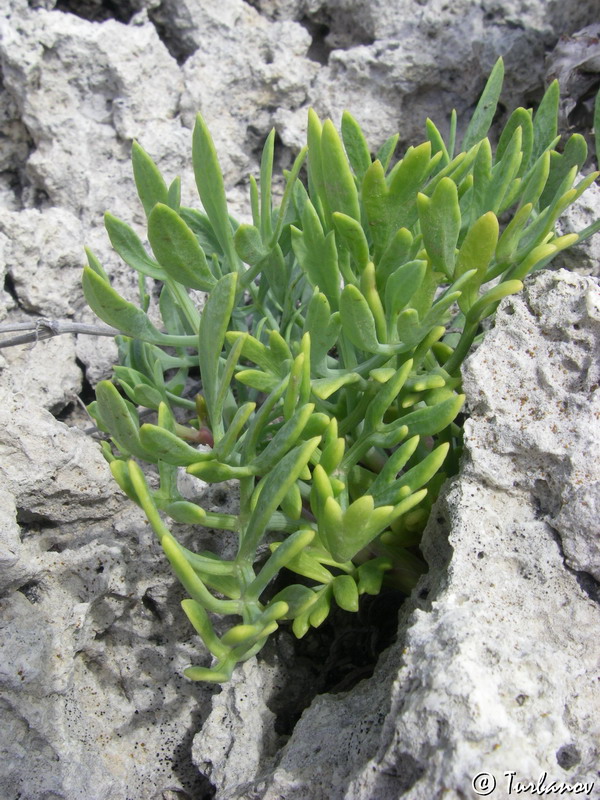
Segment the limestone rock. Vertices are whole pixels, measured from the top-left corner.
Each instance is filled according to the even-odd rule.
[[[75,313],[74,302],[80,294],[83,230],[80,222],[71,212],[58,208],[51,208],[46,211],[31,209],[15,212],[0,212],[0,231],[8,240],[3,253],[6,272],[11,278],[22,308],[41,316],[70,317]]]
[[[94,221],[110,206],[118,215],[125,206],[119,206],[121,175],[129,159],[128,147],[122,144],[143,133],[154,141],[164,138],[176,109],[181,86],[179,70],[150,25],[130,28],[114,21],[93,25],[70,14],[39,10],[23,16],[18,25],[6,25],[2,49],[2,63],[5,85],[19,104],[21,117],[35,143],[35,149],[27,163],[27,173],[35,190],[44,192],[51,204],[61,206]]]
[[[28,345],[22,345],[0,350],[0,391],[9,389],[12,393],[25,397],[35,407],[39,406],[57,414],[70,404],[75,403],[82,386],[82,373],[75,360],[75,346],[74,337],[69,334]]]
[[[28,516],[41,515],[48,521],[55,523],[107,517],[114,508],[114,489],[110,474],[96,444],[86,435],[55,420],[50,413],[39,408],[25,396],[3,391],[0,406],[0,459],[2,463],[3,487],[14,495],[18,505]]]
[[[241,0],[212,0],[208,3],[200,0],[188,0],[168,5],[174,13],[172,21],[195,49],[182,68],[187,86],[181,101],[184,119],[190,127],[197,111],[202,113],[213,135],[227,183],[232,184],[242,180],[257,162],[265,139],[274,123],[279,108],[303,108],[305,116],[311,87],[319,66],[305,57],[311,42],[308,33],[299,25],[290,21],[270,22]],[[212,42],[209,49],[204,44],[208,38]]]
[[[205,659],[178,606],[182,596],[142,513],[119,494],[95,443],[83,433],[61,424],[27,397],[3,391],[0,401],[0,539],[3,545],[0,560],[1,633],[0,638],[0,748],[4,755],[0,795],[11,798],[16,792],[32,800],[53,797],[71,800],[84,795],[95,800],[160,797],[163,791],[189,791],[192,796],[200,794],[206,782],[198,775],[182,742],[198,726],[194,718],[213,690],[186,682],[180,675],[187,664]]]
[[[404,145],[423,141],[423,122],[435,110],[434,121],[444,131],[452,108],[457,109],[460,135],[461,122],[473,107],[495,60],[501,54],[509,66],[502,100],[510,108],[530,104],[543,82],[543,59],[546,51],[561,35],[572,33],[595,19],[595,1],[568,0],[564,3],[512,2],[475,2],[462,0],[449,4],[442,0],[401,0],[364,3],[359,0],[334,0],[322,4],[319,11],[311,11],[309,18],[325,25],[328,31],[324,42],[330,54],[311,87],[308,98],[319,114],[339,121],[343,110],[349,109],[357,118],[374,150],[394,131],[399,131]],[[285,144],[298,144],[305,124],[305,110],[283,109],[277,115],[278,129]]]
[[[264,663],[259,666],[254,658],[241,665],[232,678],[213,699],[211,715],[202,728],[202,733],[194,738],[192,757],[196,766],[226,796],[245,782],[250,783],[255,776],[263,772],[281,744],[274,728],[275,715],[268,707],[268,701],[277,680],[281,680],[281,671]]]
[[[215,702],[213,713],[193,745],[215,689],[181,679],[186,664],[210,660],[179,609],[181,593],[140,511],[122,499],[93,441],[52,417],[80,386],[82,361],[90,384],[107,375],[116,355],[111,340],[67,337],[6,353],[0,378],[0,691],[1,796],[38,800],[150,800],[210,796],[209,773],[220,797],[332,799],[469,797],[472,774],[487,767],[502,781],[505,769],[535,779],[543,768],[558,779],[585,779],[597,761],[593,648],[585,632],[598,626],[592,579],[572,570],[597,570],[597,545],[593,537],[597,475],[587,453],[598,445],[593,422],[597,335],[593,284],[562,276],[530,284],[526,300],[506,303],[491,346],[484,344],[466,374],[474,400],[466,469],[449,490],[427,532],[426,547],[432,570],[403,616],[398,643],[383,659],[375,677],[346,694],[321,696],[304,715],[287,745],[273,730],[272,692],[298,691],[300,665],[275,668],[266,660],[245,664]],[[506,106],[539,98],[547,48],[597,17],[597,0],[489,0],[362,2],[358,0],[135,0],[113,5],[95,0],[5,0],[0,9],[0,280],[0,318],[39,313],[91,321],[78,285],[83,243],[93,248],[121,293],[134,299],[137,280],[112,252],[101,219],[107,209],[144,233],[144,214],[137,200],[130,165],[131,140],[137,137],[169,180],[181,174],[184,203],[198,205],[191,166],[191,129],[196,111],[203,111],[215,137],[236,214],[247,217],[246,172],[257,170],[264,136],[276,126],[278,167],[286,167],[304,140],[307,107],[336,119],[348,107],[365,127],[373,148],[398,129],[405,144],[422,138],[426,114],[442,125],[452,108],[472,109],[491,65],[501,53],[507,64]],[[504,362],[507,401],[486,394],[500,381],[483,370],[494,354]],[[510,336],[538,348],[538,372],[526,355],[511,361]],[[216,510],[236,500],[211,491],[205,501]],[[592,272],[597,257],[591,248],[584,267]],[[236,543],[219,534],[227,553]],[[234,714],[231,726],[222,724],[223,713]]]
[[[563,36],[548,58],[547,74],[548,80],[557,78],[561,86],[561,111],[567,124],[577,121],[576,110],[581,114],[582,106],[588,108],[589,113],[593,114],[593,103],[600,79],[600,23],[595,23],[575,32],[570,36]]]
[[[600,219],[600,187],[594,182],[578,200],[563,213],[557,224],[557,228],[561,234],[579,233],[587,227]],[[591,275],[600,276],[600,238],[597,234],[587,239],[562,252],[560,258],[560,262],[563,267],[583,275]]]
[[[494,330],[489,333],[485,344],[465,363],[464,386],[473,413],[484,419],[478,424],[475,417],[465,423],[473,446],[473,462],[478,473],[488,484],[510,493],[516,487],[529,492],[547,521],[558,533],[569,566],[576,571],[590,573],[600,581],[600,465],[593,455],[600,450],[600,294],[596,281],[561,271],[544,273],[528,285],[522,297],[503,305]],[[507,377],[518,372],[522,380],[510,386]],[[505,385],[501,392],[496,390],[499,380]]]

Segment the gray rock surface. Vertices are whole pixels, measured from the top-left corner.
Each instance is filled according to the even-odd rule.
[[[559,535],[567,565],[576,572],[589,573],[600,581],[600,462],[596,456],[600,451],[600,296],[597,283],[562,270],[542,273],[518,301],[505,303],[500,320],[481,348],[467,361],[464,371],[464,387],[468,396],[472,418],[465,423],[472,445],[473,468],[487,484],[508,494],[515,489],[529,491],[544,518]],[[498,376],[518,373],[521,380],[497,390]]]
[[[17,800],[166,800],[210,797],[209,777],[221,798],[399,798],[468,797],[472,772],[514,769],[525,779],[543,769],[556,778],[586,777],[596,758],[591,625],[597,625],[597,607],[583,590],[594,586],[579,570],[597,575],[597,466],[586,456],[599,444],[592,397],[598,322],[592,283],[563,274],[531,284],[526,305],[514,300],[485,348],[475,355],[466,375],[473,406],[470,458],[430,524],[427,548],[432,567],[421,597],[404,614],[398,646],[387,652],[375,677],[347,694],[317,697],[288,742],[273,730],[273,716],[285,695],[311,693],[310,675],[293,662],[293,651],[248,662],[215,699],[211,715],[193,744],[193,737],[209,713],[215,689],[182,680],[181,671],[190,662],[209,663],[179,608],[180,592],[142,516],[117,491],[95,443],[80,430],[90,424],[73,400],[83,387],[107,376],[117,353],[112,340],[70,335],[0,353],[0,796]],[[288,167],[303,139],[307,107],[338,119],[344,107],[355,113],[374,147],[398,129],[404,144],[421,139],[426,114],[442,125],[451,108],[471,109],[494,60],[505,55],[507,107],[536,100],[541,95],[545,54],[559,38],[597,20],[597,0],[459,0],[453,2],[334,0],[131,0],[115,5],[96,0],[3,0],[0,14],[0,324],[47,316],[93,321],[78,287],[84,243],[93,248],[122,294],[136,296],[135,278],[112,253],[101,220],[106,209],[128,221],[143,235],[143,212],[135,197],[129,154],[133,137],[150,152],[168,179],[181,175],[184,203],[197,203],[190,161],[191,128],[197,110],[206,116],[220,152],[230,201],[243,219],[247,214],[247,172],[257,172],[263,138],[276,126],[278,167]],[[598,215],[590,194],[581,213],[563,224],[578,230]],[[598,253],[592,244],[568,265],[597,271]],[[521,336],[538,348],[535,359],[518,357]],[[505,395],[487,395],[490,386],[507,370]],[[236,502],[214,491],[206,496],[207,508]]]
[[[573,205],[566,210],[557,223],[557,228],[561,234],[580,232],[600,218],[600,187],[595,182]],[[594,235],[564,251],[560,262],[563,267],[580,274],[600,276],[600,236]]]
[[[416,800],[476,798],[471,782],[480,773],[490,773],[498,783],[493,797],[510,797],[508,772],[517,780],[537,782],[542,773],[560,784],[593,783],[598,777],[600,726],[596,714],[600,693],[595,676],[600,652],[594,632],[600,623],[596,577],[600,559],[598,549],[598,405],[599,285],[594,279],[547,271],[529,280],[523,295],[502,302],[495,327],[464,367],[471,416],[466,425],[466,455],[461,473],[440,497],[424,536],[424,552],[431,566],[401,617],[397,641],[383,656],[374,676],[343,695],[320,695],[306,711],[267,776],[260,769],[249,786],[248,771],[256,763],[252,752],[236,760],[240,784],[233,789],[227,749],[257,730],[263,713],[257,702],[252,718],[229,715],[227,727],[219,726],[223,704],[217,704],[194,744],[194,753],[213,752],[203,738],[217,727],[226,741],[213,771],[228,774],[227,790],[215,797],[242,800],[365,800]],[[244,700],[245,683],[228,686],[227,708],[235,708]]]
[[[192,795],[203,792],[203,782],[193,766],[185,742],[197,729],[198,710],[207,705],[212,689],[184,681],[180,675],[186,664],[203,659],[178,606],[181,597],[141,512],[120,497],[95,443],[85,434],[58,421],[25,395],[0,392],[0,610],[0,753],[0,796],[8,798],[100,798],[107,800],[161,797],[160,792],[185,787]]]

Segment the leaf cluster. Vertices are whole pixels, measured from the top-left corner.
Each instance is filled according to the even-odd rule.
[[[455,470],[460,452],[461,364],[501,299],[520,290],[525,275],[548,264],[561,250],[593,232],[594,226],[579,235],[556,236],[557,217],[596,179],[598,172],[576,181],[587,154],[584,138],[575,134],[557,149],[558,84],[550,85],[536,112],[519,107],[510,117],[494,150],[487,137],[502,86],[503,64],[497,62],[458,150],[454,114],[447,140],[428,119],[425,141],[392,164],[398,136],[388,139],[374,157],[357,122],[345,112],[340,129],[309,112],[306,145],[285,177],[285,191],[277,207],[272,196],[274,132],[265,141],[259,179],[250,178],[252,222],[240,224],[229,215],[221,171],[210,134],[200,115],[193,131],[193,165],[202,210],[182,205],[178,178],[168,186],[149,155],[135,142],[132,153],[135,182],[146,215],[149,250],[129,225],[107,213],[104,223],[114,249],[140,276],[140,304],[128,303],[113,288],[100,263],[90,251],[82,282],[88,303],[101,319],[120,330],[120,360],[112,382],[102,381],[89,411],[110,438],[103,448],[119,487],[144,511],[188,597],[182,607],[214,658],[213,667],[188,667],[188,678],[227,681],[236,663],[255,654],[283,620],[290,620],[297,637],[323,622],[333,603],[354,612],[363,593],[377,594],[385,580],[409,592],[425,568],[417,547],[433,501],[445,477]],[[233,514],[211,512],[181,495],[177,480],[180,469],[208,483],[237,481],[240,491],[239,509]],[[239,542],[236,558],[225,561],[213,552],[192,552],[179,543],[168,521],[235,532]],[[159,288],[160,330],[148,319],[149,285]],[[239,617],[223,637],[215,633],[212,614]],[[283,568],[291,578],[274,597],[269,586]],[[202,312],[192,300],[190,288],[208,293]],[[159,479],[149,482],[140,464],[151,464]],[[139,418],[145,408],[155,412],[150,423]],[[202,393],[192,390],[199,372]]]

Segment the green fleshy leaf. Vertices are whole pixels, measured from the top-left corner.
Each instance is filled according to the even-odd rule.
[[[307,132],[308,154],[308,178],[310,199],[315,206],[321,208],[326,218],[330,218],[330,212],[328,207],[327,194],[324,185],[322,166],[321,148],[322,130],[322,124],[317,114],[313,109],[309,109],[308,114]]]
[[[332,315],[329,302],[324,294],[315,290],[309,302],[303,329],[303,333],[309,333],[311,344],[310,358],[312,371],[316,373],[337,340],[341,324],[338,314]]]
[[[96,315],[106,323],[115,327],[127,335],[145,341],[156,344],[168,344],[170,339],[180,340],[188,337],[170,337],[159,332],[150,321],[147,315],[139,308],[122,298],[111,286],[87,265],[84,269],[82,281],[84,294],[87,302]]]
[[[190,599],[185,599],[181,603],[183,610],[209,651],[217,658],[225,658],[230,652],[230,648],[223,644],[216,634],[207,613],[201,604],[194,600]]]
[[[465,315],[477,298],[479,288],[483,282],[490,262],[495,253],[498,241],[499,228],[498,219],[491,210],[475,221],[469,229],[457,255],[455,273],[457,278],[474,269],[475,274],[470,280],[467,286],[461,286],[462,295],[458,299],[459,306]]]
[[[442,152],[442,157],[441,164],[444,165],[448,164],[450,160],[448,150],[441,134],[431,119],[427,118],[426,123],[426,129],[427,137],[431,145],[431,151],[433,156],[438,152]]]
[[[399,139],[399,134],[392,134],[384,143],[377,152],[376,156],[376,160],[380,162],[385,173],[388,168],[397,146]]]
[[[132,501],[139,505],[139,500],[132,483],[129,473],[129,468],[126,462],[122,460],[113,458],[109,463],[109,467],[114,478],[121,489]]]
[[[431,146],[429,142],[414,148],[409,148],[404,158],[394,167],[389,177],[389,186],[386,180],[383,167],[379,161],[375,161],[367,171],[363,180],[362,197],[367,215],[370,230],[375,247],[375,262],[377,263],[388,246],[391,238],[402,227],[410,228],[417,219],[416,197],[419,190],[439,158],[431,159]]]
[[[496,150],[496,162],[500,161],[506,151],[516,129],[520,127],[522,132],[521,141],[521,146],[522,158],[519,170],[517,175],[523,175],[527,169],[532,155],[534,142],[534,129],[531,114],[524,108],[520,107],[513,111],[502,132]]]
[[[362,132],[356,120],[345,110],[342,115],[341,129],[344,145],[349,161],[359,181],[361,181],[366,171],[369,167],[371,163],[370,150]]]
[[[125,223],[107,212],[104,218],[105,226],[112,245],[115,250],[127,264],[137,271],[154,279],[165,280],[165,272],[158,263],[149,257],[136,233]]]
[[[134,455],[155,464],[158,458],[140,442],[139,425],[135,420],[125,401],[121,396],[115,386],[110,381],[100,381],[96,388],[96,397],[100,415],[118,446],[126,454]]]
[[[444,443],[435,449],[414,467],[405,473],[385,490],[380,492],[376,497],[378,504],[396,504],[403,500],[405,496],[412,494],[429,482],[440,469],[447,456],[449,449],[449,443]]]
[[[333,309],[337,310],[340,287],[340,276],[338,264],[338,257],[333,230],[326,235],[325,234],[318,215],[312,203],[308,201],[305,206],[302,218],[302,232],[293,226],[291,228],[292,246],[297,259],[313,287],[319,287],[326,295]]]
[[[235,300],[237,277],[236,273],[230,273],[221,278],[211,292],[203,311],[200,324],[198,346],[198,355],[204,393],[214,437],[216,443],[223,434],[222,425],[221,409],[217,407],[217,401],[219,386],[219,360],[233,309]]]
[[[417,202],[424,245],[435,269],[441,271],[450,279],[454,274],[455,252],[461,225],[461,217],[456,184],[450,178],[444,178],[437,186],[431,198],[423,194],[418,195]]]
[[[423,436],[433,435],[438,433],[450,424],[455,418],[464,404],[465,399],[465,395],[454,395],[440,403],[408,413],[401,418],[401,422],[408,427],[410,436],[418,435]]]
[[[260,183],[260,233],[264,241],[267,241],[272,234],[272,215],[271,192],[272,175],[274,151],[275,129],[272,129],[267,137],[263,149],[261,160]]]
[[[532,210],[532,204],[528,203],[519,209],[504,230],[498,241],[495,256],[497,262],[509,262],[513,257],[517,250],[522,233],[530,217]],[[486,276],[486,280],[490,280],[494,273]]]
[[[581,169],[587,158],[587,144],[584,137],[579,134],[573,134],[565,143],[562,154],[552,151],[550,155],[550,173],[540,199],[540,207],[542,208],[551,203],[556,196],[565,192],[570,188],[575,177]],[[568,179],[571,174],[573,179]]]
[[[321,168],[324,186],[330,212],[340,212],[360,222],[360,209],[356,185],[340,138],[331,120],[327,120],[323,125],[321,136]]]
[[[210,483],[217,483],[229,480],[245,478],[253,476],[254,472],[250,467],[244,466],[243,467],[231,466],[212,459],[210,460],[198,461],[188,466],[186,471],[193,476]]]
[[[520,280],[512,279],[501,283],[489,290],[474,303],[469,310],[467,316],[467,322],[471,323],[481,319],[488,315],[488,307],[497,303],[506,296],[517,293],[524,287]]]
[[[365,298],[357,287],[350,284],[345,287],[340,298],[340,316],[343,332],[350,342],[363,351],[374,353],[380,352],[380,345],[377,337],[375,321],[373,314]]]
[[[412,360],[408,358],[395,373],[393,377],[384,384],[379,390],[368,406],[365,413],[365,430],[372,430],[378,427],[381,423],[385,414],[402,389],[408,377],[413,364]]]
[[[271,517],[292,485],[299,477],[319,443],[321,437],[315,437],[294,448],[281,459],[277,470],[270,472],[260,483],[260,502],[253,510],[242,538],[239,553],[239,558],[248,558],[254,554],[260,540],[264,534]]]
[[[194,172],[199,195],[220,246],[229,263],[229,271],[235,271],[239,269],[239,260],[235,251],[232,228],[228,212],[222,173],[212,138],[202,116],[197,114],[193,135],[193,142],[192,155]]]
[[[235,375],[236,380],[245,385],[262,392],[271,392],[279,385],[280,379],[274,375],[257,370],[251,369],[247,369],[239,372]]]
[[[360,272],[362,272],[369,262],[369,246],[363,229],[359,222],[351,217],[340,212],[335,212],[332,216],[336,231],[342,242],[346,245]]]
[[[177,213],[179,213],[181,202],[181,181],[180,177],[176,177],[169,185],[167,199],[167,205]]]
[[[389,276],[392,274],[402,265],[409,261],[414,242],[413,236],[407,228],[400,228],[391,239],[384,253],[376,264],[376,274],[377,286],[382,296]]]
[[[145,448],[153,454],[155,458],[177,466],[185,466],[214,458],[213,452],[205,450],[198,450],[185,442],[175,434],[165,429],[152,424],[143,424],[140,429],[140,440]]]
[[[252,266],[258,265],[262,260],[268,256],[269,250],[264,246],[260,231],[253,225],[243,224],[238,227],[234,236],[234,240],[236,251],[240,258],[246,263]]]
[[[239,331],[227,331],[225,338],[228,344],[232,346],[240,339],[243,339],[242,355],[246,358],[252,361],[263,370],[283,377],[284,371],[281,364],[277,360],[268,348],[254,337]]]
[[[343,610],[354,612],[358,611],[359,599],[358,587],[353,577],[346,575],[341,575],[335,577],[332,583],[333,594],[336,602]]]
[[[171,278],[187,287],[204,291],[209,291],[214,287],[216,282],[208,265],[206,257],[193,232],[175,211],[162,203],[157,203],[148,217],[148,235],[150,243],[158,261]]]
[[[376,595],[380,592],[385,573],[393,568],[393,563],[391,559],[383,557],[368,560],[358,568],[358,588],[359,594],[365,594]]]
[[[485,138],[492,123],[496,110],[502,87],[504,75],[503,59],[499,58],[490,75],[462,141],[462,148],[466,151]]]
[[[426,273],[427,263],[422,260],[415,260],[406,263],[396,269],[387,280],[385,291],[385,304],[386,310],[391,319],[409,304],[414,294],[418,291],[422,284]]]
[[[336,392],[343,386],[347,386],[360,380],[360,376],[356,373],[345,373],[339,376],[313,380],[311,383],[312,392],[320,399],[326,399]]]
[[[291,584],[275,595],[272,602],[285,602],[288,606],[288,612],[282,619],[294,619],[301,615],[306,613],[313,605],[317,599],[317,594],[309,587],[298,584]]]
[[[532,160],[536,160],[545,150],[552,146],[552,143],[557,135],[557,127],[560,92],[558,81],[554,80],[548,87],[542,99],[534,116],[533,120],[534,142],[532,156]]]
[[[264,474],[275,468],[281,459],[292,447],[296,445],[301,434],[314,410],[314,404],[308,403],[299,408],[294,414],[279,430],[261,453],[251,461],[251,465],[257,474]]]
[[[132,145],[132,162],[134,177],[138,193],[146,214],[148,216],[156,203],[168,203],[168,190],[165,182],[155,163],[138,142],[134,141]]]
[[[274,550],[256,577],[247,588],[245,596],[249,600],[257,600],[272,579],[293,559],[300,554],[311,542],[316,534],[314,530],[306,529],[298,531],[291,535]]]

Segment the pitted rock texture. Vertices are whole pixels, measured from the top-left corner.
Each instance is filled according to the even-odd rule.
[[[210,768],[227,779],[227,791],[215,795],[224,800],[366,800],[416,800],[476,798],[471,781],[481,772],[491,773],[497,781],[496,797],[510,797],[507,772],[514,772],[518,781],[537,781],[543,773],[559,783],[595,783],[599,757],[600,725],[594,713],[600,698],[596,674],[599,650],[592,633],[600,623],[597,583],[590,574],[598,569],[598,401],[600,394],[597,377],[600,330],[597,313],[600,291],[597,281],[561,271],[530,277],[522,296],[506,299],[498,310],[496,325],[465,366],[465,383],[471,400],[465,438],[466,454],[460,475],[450,483],[434,509],[422,546],[430,567],[401,616],[397,642],[383,656],[374,676],[345,694],[319,696],[304,713],[287,744],[270,762],[268,773],[250,754],[237,765],[240,784],[231,786],[232,767],[225,756],[232,744],[250,740],[264,714],[259,703],[254,705],[256,718],[228,718],[221,759]],[[234,708],[242,701],[243,683],[226,687],[227,707]],[[193,746],[197,763],[203,752],[215,753],[200,731]],[[204,730],[217,727],[222,705],[216,705]],[[254,765],[255,779],[249,782],[248,772]]]
[[[564,270],[542,273],[515,301],[505,303],[485,344],[464,364],[464,386],[473,416],[464,425],[472,444],[474,468],[489,485],[509,493],[516,489],[529,491],[544,518],[558,533],[568,566],[577,572],[589,573],[600,581],[600,464],[596,455],[600,450],[600,295],[596,281],[585,280]],[[519,374],[522,381],[509,387],[509,375]],[[505,385],[501,392],[496,389],[499,382]]]
[[[183,743],[197,730],[198,709],[207,704],[212,689],[183,681],[181,670],[198,656],[194,639],[179,612],[182,596],[165,566],[163,555],[140,512],[120,497],[96,443],[82,432],[64,425],[26,396],[2,391],[0,395],[0,619],[0,747],[4,755],[0,781],[0,796],[10,798],[101,798],[152,797],[157,789],[183,788],[201,794],[205,785]]]
[[[33,800],[178,800],[210,798],[209,776],[219,797],[408,798],[469,797],[469,774],[483,763],[529,774],[544,766],[552,776],[587,776],[596,722],[584,715],[595,705],[588,628],[597,624],[596,607],[581,591],[595,586],[581,571],[598,568],[589,488],[598,477],[576,448],[598,446],[583,421],[592,415],[593,366],[586,361],[596,329],[568,277],[561,278],[567,292],[547,314],[540,291],[516,315],[536,342],[554,394],[534,382],[520,414],[532,414],[549,403],[560,431],[510,428],[514,403],[501,408],[476,376],[467,375],[475,403],[490,408],[509,425],[498,452],[490,428],[471,426],[472,456],[428,532],[428,555],[433,567],[417,611],[406,610],[397,648],[389,651],[376,677],[348,695],[321,696],[305,714],[288,744],[272,730],[271,692],[297,694],[299,680],[292,663],[251,662],[219,696],[203,735],[191,742],[210,710],[214,689],[182,680],[184,666],[209,660],[179,608],[181,593],[141,514],[116,490],[96,443],[80,430],[90,426],[75,397],[91,400],[90,387],[109,374],[117,352],[111,339],[72,335],[0,352],[0,710],[0,796]],[[597,0],[458,0],[454,2],[328,0],[3,0],[0,17],[0,325],[34,319],[39,315],[94,322],[78,285],[85,244],[92,248],[124,296],[137,298],[137,280],[112,252],[101,219],[107,209],[144,233],[144,214],[137,200],[130,167],[131,140],[137,138],[169,180],[181,174],[184,203],[197,205],[191,161],[191,130],[197,110],[205,115],[217,143],[231,205],[240,219],[248,219],[247,172],[256,174],[264,137],[275,126],[277,169],[288,168],[304,139],[307,108],[338,119],[345,108],[356,114],[374,149],[398,129],[403,145],[422,140],[425,115],[443,127],[451,109],[472,110],[492,63],[503,54],[507,68],[505,107],[534,102],[542,95],[546,53],[563,37],[597,21]],[[523,389],[517,367],[537,382],[530,359],[509,361],[506,395]],[[594,241],[570,255],[573,268],[598,271]],[[563,222],[566,230],[580,230],[597,216],[592,199],[582,199],[582,212]],[[235,496],[214,491],[202,501],[210,509],[235,505]],[[539,455],[529,474],[521,439]],[[561,714],[555,686],[563,669]],[[209,537],[212,533],[184,531],[182,536]],[[226,553],[236,542],[221,538]],[[518,483],[509,487],[502,469]],[[230,728],[218,714],[235,718]],[[220,760],[222,746],[234,757]]]

